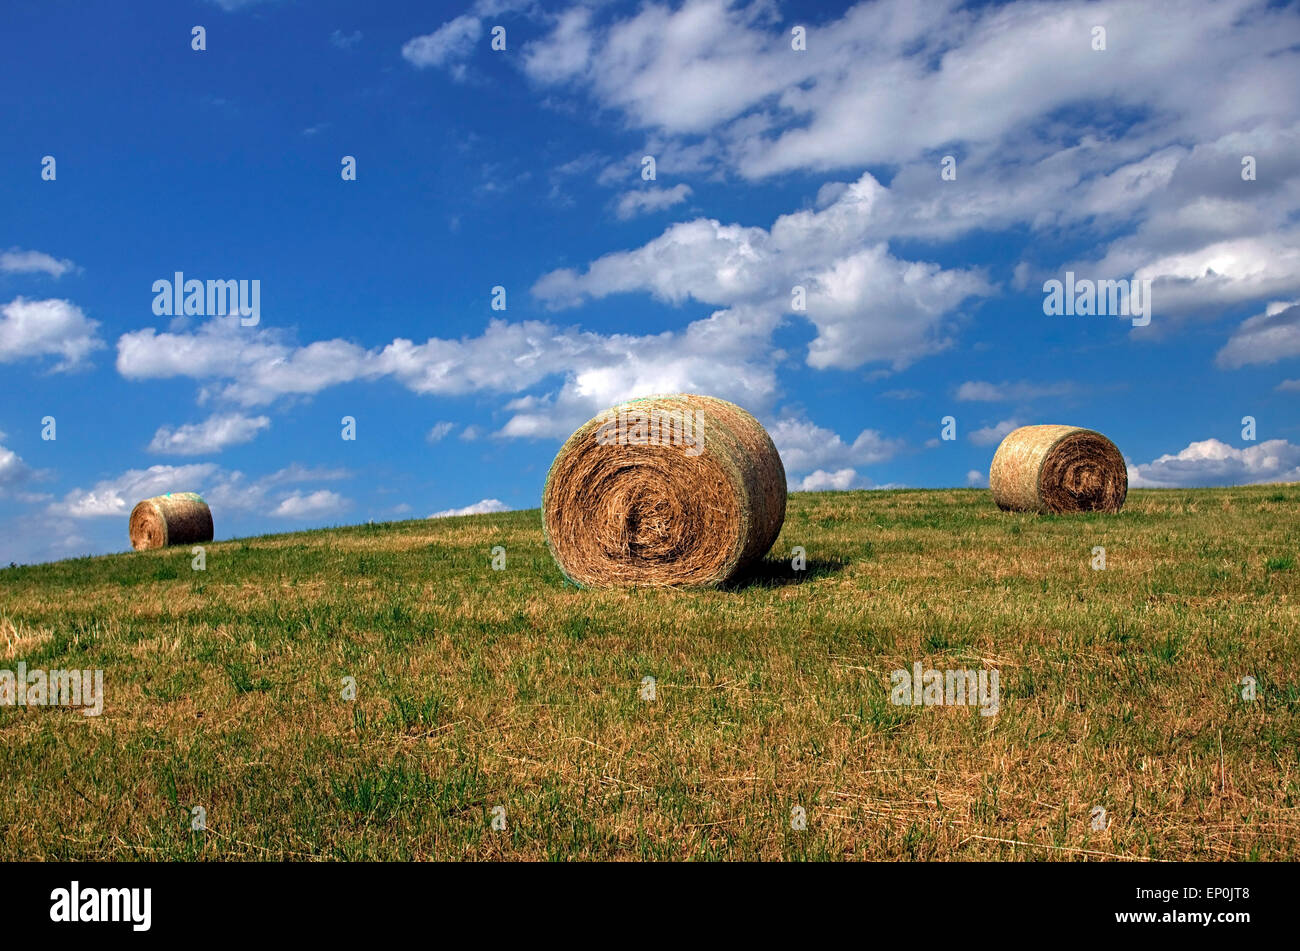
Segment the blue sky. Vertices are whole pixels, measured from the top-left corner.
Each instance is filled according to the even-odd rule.
[[[34,561],[127,548],[126,517],[135,500],[161,491],[197,489],[213,503],[218,538],[446,512],[536,507],[547,467],[566,434],[617,399],[684,389],[734,399],[764,420],[783,455],[792,489],[982,485],[998,438],[1017,424],[1060,421],[1102,429],[1126,454],[1133,486],[1181,486],[1300,480],[1300,18],[1295,5],[1246,3],[734,4],[397,3],[216,0],[117,4],[15,0],[0,13],[0,180],[0,561]],[[180,271],[189,279],[259,281],[260,319],[155,314],[153,284]],[[1151,317],[1045,315],[1044,281],[1078,279],[1150,281]],[[940,439],[943,416],[957,419],[956,440]],[[356,181],[342,180],[342,157],[356,157]],[[341,439],[343,416],[356,418],[356,440]],[[193,27],[204,26],[206,50],[192,49]]]

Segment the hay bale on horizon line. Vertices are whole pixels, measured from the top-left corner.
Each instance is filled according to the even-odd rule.
[[[214,526],[210,508],[199,494],[191,492],[177,492],[142,500],[132,510],[129,521],[129,536],[134,550],[144,550],[212,541],[214,537]]]
[[[783,525],[787,490],[784,467],[769,434],[753,416],[731,402],[695,394],[669,394],[631,400],[604,411],[579,428],[558,451],[543,489],[542,512],[546,542],[565,577],[581,587],[648,586],[716,586],[734,578],[769,551]],[[677,419],[683,431],[665,433],[665,424]]]
[[[1099,432],[1067,425],[1032,425],[1016,429],[1005,437],[996,451],[989,471],[989,486],[996,504],[1003,510],[1066,513],[1096,511],[1117,513],[1124,503],[1128,486],[1126,465],[1123,456],[1113,442]]]

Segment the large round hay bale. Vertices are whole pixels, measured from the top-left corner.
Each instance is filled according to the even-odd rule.
[[[562,446],[551,467],[543,494],[543,522],[548,545],[563,574],[582,587],[641,586],[716,586],[736,577],[770,550],[783,524],[787,490],[784,467],[769,434],[751,414],[727,401],[694,394],[672,394],[632,400],[607,410],[580,427]]]
[[[997,449],[990,468],[989,484],[994,500],[1002,510],[1065,513],[1096,511],[1118,513],[1125,500],[1128,486],[1125,460],[1117,447],[1105,436],[1093,430],[1063,425],[1033,425],[1019,428],[1007,435]]]
[[[133,548],[137,550],[155,549],[173,545],[184,545],[210,541],[214,538],[214,525],[209,507],[199,494],[189,492],[177,492],[142,500],[133,508],[129,521],[129,533]]]

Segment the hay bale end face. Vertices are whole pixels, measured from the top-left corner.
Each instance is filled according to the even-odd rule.
[[[213,519],[208,505],[198,493],[182,492],[162,495],[141,501],[133,508],[129,521],[129,534],[133,549],[140,550],[162,548],[171,545],[185,545],[211,541],[214,537]]]
[[[675,394],[631,400],[605,411],[579,428],[562,446],[550,470],[543,495],[542,514],[548,546],[565,576],[580,587],[649,586],[716,586],[736,577],[770,550],[783,524],[787,490],[784,468],[769,435],[752,415],[730,402],[693,394]]]
[[[1100,512],[1117,513],[1124,503],[1128,487],[1126,464],[1120,451],[1107,437],[1093,430],[1063,425],[1034,425],[1019,428],[1007,435],[996,451],[989,473],[989,486],[996,504],[1003,510],[1049,513]]]

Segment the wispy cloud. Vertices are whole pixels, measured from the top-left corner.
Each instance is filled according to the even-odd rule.
[[[174,428],[164,425],[157,430],[148,448],[152,453],[179,455],[198,455],[218,452],[227,447],[249,442],[270,426],[270,419],[265,416],[252,417],[237,413],[214,414],[200,423],[187,424]]]
[[[76,269],[76,265],[69,259],[57,259],[46,253],[30,250],[23,250],[15,247],[0,253],[0,272],[16,274],[41,273],[57,278]]]
[[[430,443],[437,443],[443,439],[454,430],[456,424],[449,421],[441,421],[433,425],[426,436],[426,440]]]
[[[1270,364],[1300,355],[1300,300],[1268,303],[1264,313],[1253,316],[1244,321],[1216,356],[1216,365],[1228,369],[1237,369],[1250,365]]]
[[[342,513],[351,504],[341,495],[333,491],[321,489],[308,494],[296,491],[283,498],[270,514],[275,517],[300,519],[307,518],[315,518]]]
[[[687,184],[679,184],[669,188],[651,187],[627,191],[619,197],[616,207],[617,216],[621,219],[626,220],[641,214],[660,211],[682,203],[691,195],[692,189]]]
[[[466,75],[465,61],[471,54],[475,44],[483,34],[483,24],[478,17],[466,14],[447,22],[431,33],[412,38],[404,44],[401,51],[403,58],[417,68],[446,68],[455,79],[464,79]]]
[[[955,397],[960,401],[1006,402],[1013,401],[1027,401],[1043,397],[1059,397],[1073,394],[1077,389],[1074,383],[1067,382],[1047,383],[1013,382],[994,383],[978,381],[967,381],[958,386]]]
[[[331,45],[337,48],[346,50],[352,48],[361,42],[363,35],[360,30],[356,30],[349,33],[345,33],[341,30],[337,29],[331,33],[330,38]]]

